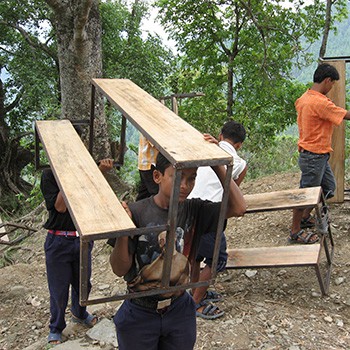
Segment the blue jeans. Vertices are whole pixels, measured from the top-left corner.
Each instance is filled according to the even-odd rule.
[[[200,241],[198,252],[197,256],[196,261],[200,261],[204,260],[205,264],[211,267],[212,265],[216,235],[215,231],[212,233],[207,233],[201,236]],[[226,250],[227,250],[226,238],[224,232],[222,232],[220,246],[219,251],[219,255],[217,268],[217,272],[223,271],[226,266],[227,262],[228,255]]]
[[[191,296],[186,291],[183,295],[176,299],[164,314],[160,314],[155,310],[150,309],[134,304],[129,300],[125,300],[117,312],[113,319],[116,326],[118,345],[118,350],[192,350],[195,344],[196,338],[196,318],[195,305]]]
[[[299,158],[299,166],[302,172],[300,182],[300,188],[304,188],[311,187],[321,186],[324,194],[326,198],[330,198],[334,196],[336,185],[334,175],[330,166],[328,162],[329,158],[329,153],[325,154],[317,154],[305,151],[300,153]]]
[[[56,236],[52,234],[48,234],[44,245],[46,260],[46,265],[48,285],[50,294],[50,311],[51,315],[49,328],[52,333],[61,333],[66,326],[65,317],[65,311],[67,306],[69,294],[69,288],[71,284],[71,311],[73,315],[81,319],[85,319],[88,315],[86,308],[79,304],[79,295],[80,253],[80,239],[77,237]],[[93,242],[89,242],[88,273],[89,280],[88,287],[88,293],[91,289],[90,277],[91,275],[91,251],[93,246]]]

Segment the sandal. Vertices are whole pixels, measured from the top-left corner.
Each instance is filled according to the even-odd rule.
[[[97,316],[91,314],[87,314],[89,315],[84,319],[81,319],[73,315],[71,319],[73,323],[81,324],[91,328],[91,327],[95,326],[98,321],[98,320]]]
[[[311,228],[315,227],[315,218],[311,215],[309,215],[308,218],[304,219],[303,217],[301,220],[300,227],[301,229],[306,228]]]
[[[47,339],[48,345],[47,349],[49,349],[53,347],[62,343],[62,334],[60,333],[56,333],[50,332],[48,336],[48,341]]]
[[[223,298],[222,294],[218,293],[215,291],[208,290],[202,300],[202,302],[208,303],[213,302],[217,302],[223,300]]]
[[[319,238],[316,233],[310,232],[311,233],[307,233],[303,230],[301,230],[298,232],[293,234],[291,231],[290,236],[288,240],[289,240],[290,243],[299,244],[313,244],[319,241]],[[317,237],[317,239],[310,239],[315,236]]]
[[[220,309],[216,306],[210,303],[206,303],[202,301],[198,304],[196,304],[196,316],[199,317],[212,320],[220,317],[224,315],[224,311],[220,311]],[[203,310],[202,311],[198,311],[202,306],[203,308]]]

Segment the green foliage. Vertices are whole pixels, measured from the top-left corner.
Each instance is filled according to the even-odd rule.
[[[100,4],[103,34],[102,39],[103,54],[104,76],[110,78],[121,78],[130,79],[149,93],[156,97],[164,95],[168,89],[167,78],[172,70],[174,59],[172,52],[163,45],[159,36],[149,34],[144,38],[141,28],[142,20],[148,16],[148,8],[145,2],[135,2],[130,13],[124,1],[118,0],[114,1],[110,0]]]
[[[317,39],[324,23],[324,4],[318,1],[309,6],[303,6],[304,1],[291,1],[293,9],[282,6],[280,1],[267,1],[255,0],[248,2],[226,0],[220,2],[204,0],[190,1],[158,0],[162,21],[173,39],[177,41],[181,53],[179,75],[173,82],[180,91],[201,91],[205,93],[205,98],[185,100],[181,104],[180,115],[200,130],[212,132],[219,129],[226,118],[234,118],[245,125],[255,145],[267,145],[275,135],[282,131],[295,120],[294,101],[306,87],[291,81],[290,74],[294,57],[299,55],[301,60],[307,59],[300,47],[301,38],[304,37],[311,42]]]
[[[49,25],[50,12],[45,2],[40,0],[23,2],[5,0],[0,3],[0,70],[7,73],[4,83],[5,99],[5,105],[9,106],[16,102],[15,108],[8,108],[5,121],[13,134],[31,129],[33,120],[57,113],[59,100],[58,85],[58,74],[56,52],[56,44],[52,37],[52,32]]]
[[[290,0],[291,8],[282,6],[279,0],[254,0],[247,2],[236,0],[182,0],[158,0],[162,21],[172,38],[176,40],[179,57],[175,57],[170,50],[163,45],[159,36],[142,33],[141,26],[143,20],[147,18],[149,9],[146,1],[134,1],[130,8],[127,1],[119,0],[100,1],[103,34],[102,38],[104,77],[130,79],[155,97],[176,93],[195,92],[204,92],[206,96],[179,100],[179,115],[201,131],[217,135],[224,121],[231,118],[243,123],[249,133],[244,148],[244,156],[249,162],[248,177],[253,178],[279,171],[297,170],[296,140],[291,136],[280,136],[287,126],[295,123],[294,101],[307,88],[291,78],[293,64],[301,67],[317,60],[310,51],[304,50],[310,45],[319,46],[320,33],[323,28],[325,3],[318,0],[306,6],[302,0]],[[8,110],[1,121],[13,137],[32,129],[33,119],[57,118],[60,113],[60,98],[57,56],[57,45],[50,22],[51,12],[45,0],[16,1],[12,0],[1,0],[0,5],[0,71],[3,82],[5,106]],[[130,183],[136,185],[139,180],[136,165],[138,133],[129,123],[127,129],[128,150],[125,156],[125,164],[120,173]],[[338,29],[339,37],[331,33],[326,55],[346,55],[344,37],[348,37],[349,25],[333,22],[333,27]],[[30,196],[23,204],[36,206],[42,200],[37,176],[31,164],[23,170],[22,176],[34,185]],[[121,120],[119,112],[107,105],[108,129],[111,141],[119,137]],[[344,0],[338,0],[333,4],[335,21],[347,18]],[[1,200],[19,209],[15,198],[2,197]],[[346,144],[346,168],[350,168],[349,159],[350,145],[347,137]],[[305,69],[306,79],[298,81],[309,82],[312,74]]]
[[[295,172],[299,171],[298,162],[297,137],[285,135],[282,135],[275,138],[275,140],[264,149],[254,149],[254,151],[246,151],[246,141],[244,144],[244,148],[240,151],[243,158],[247,160],[248,166],[247,179],[253,179],[276,173],[285,172]]]

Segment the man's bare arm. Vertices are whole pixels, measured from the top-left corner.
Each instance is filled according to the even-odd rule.
[[[112,252],[110,256],[110,264],[114,273],[119,277],[124,277],[130,269],[132,265],[133,256],[129,252],[128,244],[129,236],[124,236],[116,239],[115,245]],[[122,202],[122,205],[130,217],[132,219],[132,214],[126,202]]]

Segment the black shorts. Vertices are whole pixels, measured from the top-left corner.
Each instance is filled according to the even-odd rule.
[[[216,237],[216,233],[207,233],[201,236],[200,244],[196,260],[199,261],[204,261],[205,264],[211,267],[213,258],[215,242]],[[225,269],[227,261],[228,255],[226,250],[227,250],[226,238],[224,232],[222,232],[221,237],[217,270],[219,272]]]

